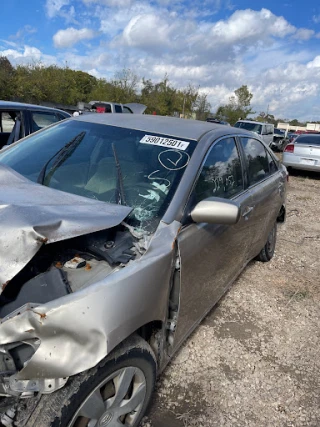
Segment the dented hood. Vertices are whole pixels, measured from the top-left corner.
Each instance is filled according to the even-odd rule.
[[[0,164],[0,223],[1,227],[0,240],[0,294],[5,286],[35,255],[43,244],[64,240],[109,228],[119,225],[131,211],[130,207],[107,203],[67,193],[46,187],[32,182],[6,166]]]

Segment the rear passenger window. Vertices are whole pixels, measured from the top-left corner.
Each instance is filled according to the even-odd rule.
[[[16,113],[14,112],[1,112],[1,132],[7,133],[11,133],[13,129],[15,123],[15,119]]]
[[[34,132],[50,125],[59,121],[59,120],[58,116],[54,113],[40,112],[33,112],[31,113],[32,121],[32,132]]]
[[[241,163],[237,147],[234,138],[226,138],[216,143],[211,149],[206,159],[195,188],[196,203],[209,197],[220,197],[229,199],[240,193],[243,189],[243,179]]]
[[[269,163],[266,150],[263,144],[259,141],[253,138],[245,138],[241,137],[240,139],[245,153],[248,170],[249,180],[250,184],[256,183],[266,178],[269,174]]]
[[[271,156],[267,150],[267,155],[269,166],[269,170],[270,174],[271,174],[275,173],[278,169],[278,168],[275,161]]]

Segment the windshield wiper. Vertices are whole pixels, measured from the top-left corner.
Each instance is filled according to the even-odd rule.
[[[112,148],[116,166],[117,170],[117,182],[116,191],[117,203],[122,205],[126,205],[125,195],[124,193],[123,178],[121,168],[118,158],[116,150],[114,143],[112,143]]]
[[[77,135],[64,146],[49,159],[45,164],[39,174],[36,182],[43,185],[45,177],[46,170],[50,162],[56,157],[57,157],[51,168],[52,173],[50,174],[52,175],[55,169],[61,165],[74,151],[81,142],[86,134],[85,130]]]

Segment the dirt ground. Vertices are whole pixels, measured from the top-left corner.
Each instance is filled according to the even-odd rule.
[[[159,380],[149,414],[143,425],[151,427],[240,427],[244,426],[261,427],[320,427],[320,175],[300,172],[290,176],[287,201],[287,223],[278,228],[278,239],[275,257],[267,264],[252,261],[218,306],[212,311],[188,340]]]

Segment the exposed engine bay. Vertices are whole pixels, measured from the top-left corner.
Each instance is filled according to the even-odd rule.
[[[10,282],[10,286],[3,286],[3,291],[0,297],[0,318],[4,318],[12,312],[27,303],[33,303],[42,304],[79,290],[101,280],[113,272],[119,270],[143,251],[137,237],[134,237],[126,226],[122,225],[71,239],[42,246],[38,253],[32,259]]]

